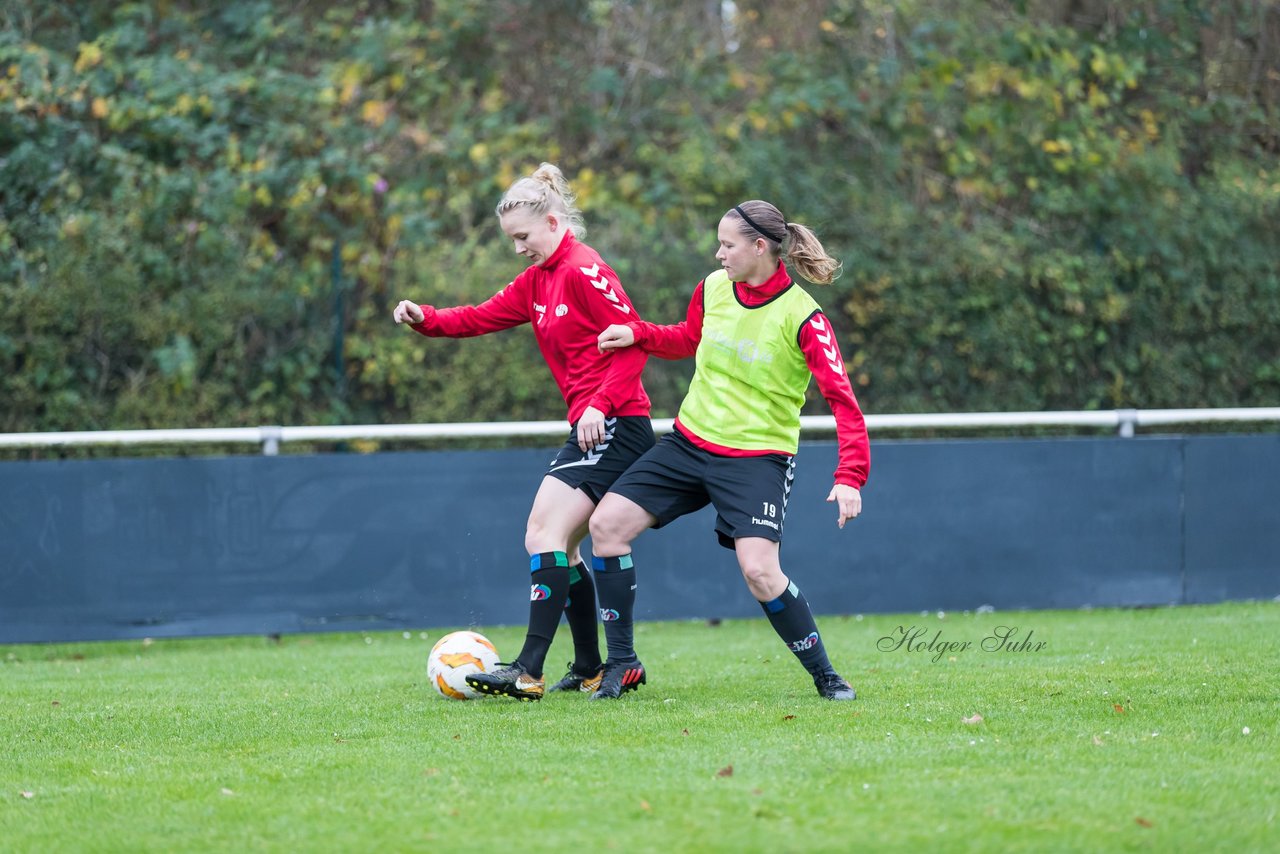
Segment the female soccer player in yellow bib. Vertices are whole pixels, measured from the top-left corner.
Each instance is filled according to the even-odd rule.
[[[854,397],[831,325],[817,303],[791,278],[788,265],[807,280],[826,285],[838,275],[840,263],[829,257],[810,228],[787,221],[773,204],[755,199],[733,207],[719,222],[717,259],[723,266],[696,287],[684,323],[666,326],[639,321],[609,326],[598,338],[601,351],[635,346],[652,355],[673,359],[696,355],[696,370],[672,431],[635,462],[602,499],[590,520],[596,582],[608,648],[603,680],[592,699],[615,698],[645,682],[645,671],[632,646],[635,576],[630,544],[644,529],[660,526],[711,503],[717,510],[716,531],[721,544],[735,551],[745,582],[781,638],[810,674],[821,697],[833,700],[853,700],[856,692],[832,667],[808,604],[797,586],[782,570],[779,554],[800,429],[799,416],[810,377],[815,378],[836,419],[839,460],[828,501],[837,504],[839,526],[861,513],[861,493],[869,472],[869,447],[863,415]]]

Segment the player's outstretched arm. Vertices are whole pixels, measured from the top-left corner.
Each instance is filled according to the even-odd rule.
[[[621,326],[612,326],[600,335],[599,346],[601,351],[637,346],[647,354],[670,360],[677,360],[693,357],[701,340],[703,317],[703,283],[698,284],[690,301],[685,320],[675,324],[656,324],[640,320],[633,321]]]

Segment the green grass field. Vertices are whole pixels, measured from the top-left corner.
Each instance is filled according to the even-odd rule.
[[[443,631],[186,640],[0,647],[0,851],[359,851],[558,850],[675,851],[1023,850],[1280,851],[1280,689],[1280,604],[1251,603],[1162,609],[827,617],[818,621],[836,664],[860,691],[855,703],[825,703],[764,620],[639,624],[636,639],[651,682],[618,702],[588,702],[583,695],[552,695],[537,705],[499,699],[459,702],[440,699],[425,682],[425,655]],[[1023,651],[981,649],[1000,626],[1017,627]],[[514,654],[524,629],[480,627],[505,653]],[[570,653],[564,628],[551,654],[553,679]],[[921,631],[908,652],[899,629]]]

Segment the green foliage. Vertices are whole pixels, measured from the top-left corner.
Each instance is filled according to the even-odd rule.
[[[561,164],[581,196],[592,242],[611,262],[646,318],[679,321],[695,283],[714,267],[714,226],[724,209],[742,198],[766,197],[815,230],[846,270],[834,287],[814,290],[837,324],[855,387],[869,411],[1260,405],[1280,403],[1280,169],[1280,7],[1275,3],[948,2],[829,0],[780,5],[740,1],[732,18],[717,4],[369,0],[343,3],[2,3],[0,37],[0,430],[560,418],[564,408],[526,330],[462,342],[428,341],[390,323],[390,308],[402,297],[444,305],[484,300],[521,270],[491,214],[504,187],[543,159]],[[675,413],[691,367],[653,362],[646,377],[658,416]]]

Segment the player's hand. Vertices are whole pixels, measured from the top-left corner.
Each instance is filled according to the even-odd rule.
[[[634,330],[626,325],[614,324],[607,327],[598,337],[598,348],[600,352],[632,346],[635,342]]]
[[[577,422],[577,438],[580,449],[585,452],[604,441],[606,429],[604,413],[594,407],[589,406]]]
[[[407,323],[418,324],[422,323],[424,319],[424,314],[420,306],[411,300],[402,300],[396,307],[393,312],[393,318],[397,324]]]
[[[857,488],[843,484],[836,484],[831,491],[826,500],[828,502],[836,502],[839,510],[838,527],[843,528],[846,521],[853,519],[860,514],[862,507],[862,501],[860,492]]]

